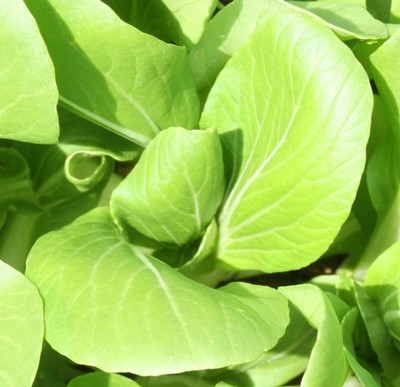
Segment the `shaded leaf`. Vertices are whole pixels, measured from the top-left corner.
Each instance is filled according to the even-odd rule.
[[[361,365],[357,357],[357,354],[354,346],[353,337],[356,326],[358,316],[358,312],[356,308],[352,308],[344,317],[342,321],[343,340],[344,348],[348,362],[354,373],[357,377],[363,387],[376,387],[380,386],[376,380],[370,372]]]
[[[370,265],[376,258],[393,244],[400,240],[399,216],[400,210],[400,164],[399,160],[400,146],[400,76],[398,71],[400,60],[398,53],[400,49],[400,29],[370,56],[375,84],[378,88],[383,110],[380,114],[385,114],[390,127],[386,128],[387,123],[383,119],[380,126],[374,130],[379,129],[384,130],[384,136],[380,139],[368,164],[366,172],[368,186],[372,202],[377,212],[377,223],[362,256],[355,263],[353,268],[356,278],[363,279]]]
[[[28,164],[21,154],[17,150],[10,148],[0,148],[0,211],[8,210],[11,205],[20,205],[28,202],[34,204],[35,200],[29,168]]]
[[[389,381],[395,385],[400,383],[400,371],[398,366],[400,363],[400,354],[394,343],[384,322],[378,308],[371,298],[368,295],[363,287],[356,283],[355,286],[355,294],[359,310],[365,324],[370,341],[373,349],[376,353],[383,370],[383,373]]]
[[[115,374],[108,374],[104,372],[95,372],[87,374],[75,378],[68,383],[67,387],[140,387],[136,382],[128,378],[121,375]]]
[[[114,0],[107,0],[103,2],[107,2],[120,16],[124,20],[142,31],[153,35],[168,42],[173,42],[179,45],[184,45],[188,48],[199,41],[208,20],[211,16],[217,5],[217,0],[197,0],[189,2],[185,0],[149,0],[145,1],[137,0],[123,0],[118,2]]]
[[[112,131],[133,141],[141,146],[145,146],[159,131],[167,127],[178,125],[193,129],[197,124],[199,111],[197,94],[195,90],[187,63],[185,50],[179,47],[168,45],[151,36],[144,34],[123,22],[101,0],[73,1],[47,0],[43,1],[27,0],[27,4],[36,19],[55,66],[57,83],[60,91],[60,101],[64,107]]]
[[[400,259],[400,243],[396,243],[377,258],[372,264],[368,270],[364,283],[366,291],[371,298],[376,302],[379,307],[383,320],[388,328],[390,333],[399,349],[400,349]]]
[[[359,39],[368,40],[385,39],[389,36],[385,24],[376,19],[374,19],[364,6],[351,3],[319,2],[305,1],[289,1],[288,3],[320,18],[326,22],[329,27],[339,35],[342,39]]]

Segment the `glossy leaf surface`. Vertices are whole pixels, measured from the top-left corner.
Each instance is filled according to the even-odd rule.
[[[108,372],[129,372],[142,375],[158,375],[199,369],[216,368],[251,361],[273,346],[283,334],[288,322],[288,312],[286,300],[271,288],[238,283],[215,290],[190,280],[164,263],[144,254],[132,245],[123,240],[106,209],[100,208],[90,212],[63,229],[45,235],[33,246],[27,265],[27,275],[38,287],[45,301],[46,339],[56,350],[78,363],[94,366]]]
[[[201,126],[216,128],[221,135],[226,160],[231,166],[228,194],[219,218],[220,234],[218,257],[222,267],[240,269],[256,269],[268,272],[291,270],[304,266],[318,258],[327,248],[347,217],[359,183],[365,160],[365,151],[372,109],[372,95],[366,74],[347,48],[325,27],[305,15],[285,14],[271,17],[268,22],[254,34],[250,42],[235,54],[221,73],[210,93],[201,120]]]
[[[38,366],[42,344],[44,327],[43,320],[43,310],[42,301],[37,290],[34,285],[27,280],[23,275],[0,260],[0,371],[0,385],[6,387],[27,387],[31,386]]]
[[[113,194],[111,204],[112,214],[122,226],[127,224],[143,234],[162,242],[181,245],[199,237],[204,229],[214,216],[223,195],[223,181],[224,177],[222,151],[218,133],[214,130],[198,131],[188,131],[182,128],[170,128],[160,133],[145,150],[137,165]]]

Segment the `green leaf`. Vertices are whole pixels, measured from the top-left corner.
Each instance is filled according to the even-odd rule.
[[[29,206],[30,211],[16,211],[9,214],[0,235],[0,256],[13,267],[23,272],[27,255],[35,240],[41,235],[48,231],[62,227],[97,205],[103,190],[112,171],[113,164],[108,155],[123,159],[137,154],[135,147],[131,150],[118,146],[127,142],[112,133],[96,135],[95,140],[89,141],[89,132],[93,137],[95,131],[98,127],[80,118],[64,120],[66,116],[61,113],[62,142],[56,145],[35,145],[23,143],[14,143],[15,148],[8,151],[18,154],[20,173],[16,169],[13,179],[21,179],[16,187],[11,178],[2,181],[7,183],[2,191],[5,199],[9,199],[13,193],[13,204],[20,204],[15,201],[25,195],[28,200],[29,191],[24,192],[23,180],[26,187],[32,184],[31,190],[32,200],[36,207]],[[105,142],[108,138],[112,144],[105,150]],[[27,162],[29,165],[32,183],[30,179]],[[13,160],[9,156],[7,163]],[[5,195],[8,190],[10,195]]]
[[[221,73],[209,95],[201,121],[201,127],[217,128],[220,134],[227,162],[232,170],[225,203],[219,218],[220,234],[218,257],[222,268],[239,269],[254,269],[270,272],[291,270],[304,266],[317,259],[328,247],[348,215],[360,180],[365,160],[365,151],[372,109],[372,95],[366,74],[347,48],[325,27],[306,15],[294,14],[275,15],[254,34],[250,42],[235,54]]]
[[[168,42],[172,42],[180,45],[184,45],[189,48],[199,41],[208,20],[211,16],[217,5],[217,0],[195,0],[189,2],[185,0],[149,0],[145,1],[137,0],[122,0],[129,5],[119,4],[112,0],[104,1],[110,4],[113,8],[120,11],[119,15],[126,21],[142,31],[153,35]]]
[[[376,18],[380,20],[385,23],[389,23],[390,21],[390,16],[391,6],[392,0],[366,0],[367,6],[368,11]]]
[[[20,205],[27,202],[33,204],[35,201],[29,167],[26,161],[20,153],[14,149],[10,148],[0,148],[0,210],[8,210],[11,205]]]
[[[391,3],[391,11],[390,22],[393,23],[400,23],[400,1],[398,0],[392,0]]]
[[[255,0],[251,1],[235,0],[222,9],[208,24],[201,39],[191,50],[189,54],[190,65],[195,78],[197,89],[203,91],[208,91],[222,69],[231,56],[247,42],[254,31],[259,27],[268,22],[269,18],[275,14],[290,13],[305,13],[327,26],[340,35],[349,38],[376,39],[385,39],[389,34],[384,24],[372,18],[370,14],[361,5],[339,4],[327,4],[312,2],[294,2],[295,6],[291,3],[275,0]],[[308,7],[309,11],[301,8]]]
[[[344,317],[342,321],[343,341],[345,353],[350,366],[360,382],[361,382],[362,387],[379,387],[380,385],[368,370],[363,367],[360,363],[357,358],[357,354],[354,345],[353,338],[354,332],[356,328],[357,319],[359,315],[356,308],[352,308]]]
[[[400,122],[399,112],[400,106],[400,76],[397,70],[400,65],[400,59],[397,54],[400,48],[400,31],[399,31],[373,53],[370,57],[374,79],[379,91],[383,105],[389,120],[389,130],[384,140],[376,151],[374,157],[371,161],[370,166],[367,172],[370,183],[371,197],[375,206],[380,214],[382,213],[394,199],[398,193],[400,180],[400,163],[396,155],[400,147],[400,136],[399,132]]]
[[[297,308],[314,328],[318,330],[316,343],[312,351],[309,363],[302,379],[302,385],[309,386],[342,386],[347,377],[348,367],[345,353],[343,347],[342,334],[341,327],[334,310],[330,302],[322,290],[313,285],[305,284],[296,286],[280,287],[279,291],[288,298],[291,303]]]
[[[400,355],[389,333],[388,329],[385,325],[378,308],[371,298],[368,297],[365,289],[356,283],[355,286],[355,294],[359,309],[367,330],[368,335],[372,346],[377,355],[385,376],[394,385],[398,385],[400,382],[400,372],[399,368],[400,360]]]
[[[160,133],[148,146],[136,166],[118,188],[114,191],[111,201],[111,207],[112,213],[118,224],[125,228],[131,226],[141,233],[160,242],[182,245],[199,237],[205,228],[214,216],[223,195],[223,181],[224,175],[223,168],[222,151],[218,134],[215,130],[198,131],[189,131],[182,128],[170,128]]]
[[[32,249],[27,264],[27,275],[38,287],[45,302],[46,340],[58,351],[77,363],[90,365],[108,372],[129,372],[141,375],[159,375],[200,369],[217,368],[250,361],[275,345],[288,324],[288,311],[285,299],[274,290],[267,287],[236,283],[215,290],[190,280],[175,270],[154,258],[145,255],[138,249],[124,241],[112,221],[107,209],[99,208],[79,218],[69,226],[41,237]]]
[[[1,49],[0,64],[0,139],[3,138],[36,143],[53,143],[57,141],[59,131],[56,110],[58,98],[58,93],[55,81],[54,69],[36,23],[25,6],[23,0],[5,0],[0,3],[0,45]]]
[[[174,375],[166,375],[154,377],[139,377],[135,380],[137,380],[141,387],[215,387],[215,385],[208,382],[202,378],[202,373],[200,370],[199,374],[194,373],[190,373]]]
[[[27,0],[27,4],[36,19],[55,66],[57,83],[60,91],[60,101],[64,107],[142,146],[146,146],[159,131],[170,126],[184,126],[191,129],[197,125],[199,110],[198,99],[187,62],[185,50],[179,47],[168,45],[151,36],[144,34],[123,22],[101,0],[73,1],[47,0],[43,1]]]
[[[278,9],[287,10],[286,6],[273,0],[255,0],[251,1],[235,0],[229,4],[216,14],[207,25],[203,35],[197,45],[192,48],[189,54],[189,61],[196,83],[198,90],[208,89],[214,82],[218,74],[222,69],[228,60],[241,46],[247,42],[250,36],[257,26],[258,18],[254,15],[260,15],[274,12]]]
[[[71,379],[84,373],[84,371],[75,365],[67,358],[61,355],[50,347],[48,343],[44,341],[40,359],[39,367],[32,387],[65,387]]]
[[[366,7],[366,0],[316,0],[317,2],[322,3],[326,3],[343,4],[354,4]]]
[[[373,18],[370,13],[366,10],[365,6],[348,3],[325,3],[308,1],[304,2],[300,1],[290,1],[289,4],[305,11],[310,15],[314,15],[326,22],[328,26],[344,40],[351,39],[373,40],[380,39],[385,39],[389,36],[385,24]]]
[[[300,375],[306,370],[308,364],[311,351],[315,343],[316,334],[315,330],[311,328],[303,316],[290,304],[290,323],[287,328],[285,334],[279,341],[276,346],[264,354],[256,361],[223,370],[216,370],[208,373],[216,372],[216,376],[207,378],[213,381],[217,381],[222,380],[236,386],[263,386],[268,380],[268,387],[276,387],[284,385]]]
[[[6,387],[27,387],[31,386],[38,367],[44,331],[42,301],[36,288],[21,274],[0,260],[0,369],[0,385]]]
[[[61,129],[60,140],[60,146],[65,153],[70,155],[76,152],[82,152],[111,157],[115,160],[120,161],[127,161],[134,160],[142,152],[142,148],[116,134],[109,131],[105,131],[99,126],[64,109],[60,108],[58,110]]]
[[[121,375],[115,374],[109,374],[102,372],[95,372],[87,374],[75,378],[68,383],[67,387],[141,387],[136,382],[128,378]]]
[[[400,255],[400,243],[396,243],[387,250],[374,261],[370,267],[367,273],[364,284],[368,294],[378,305],[384,321],[390,333],[399,349],[400,349],[400,263],[399,259]]]
[[[400,240],[399,216],[400,210],[400,164],[398,156],[400,152],[400,76],[398,71],[400,60],[398,53],[400,49],[400,30],[370,56],[374,79],[378,89],[383,108],[382,114],[386,114],[389,125],[387,130],[385,120],[381,120],[381,124],[375,131],[380,129],[384,134],[377,145],[367,167],[367,181],[372,202],[378,214],[377,223],[363,254],[357,261],[353,269],[357,278],[363,279],[370,265],[376,258],[393,244]]]

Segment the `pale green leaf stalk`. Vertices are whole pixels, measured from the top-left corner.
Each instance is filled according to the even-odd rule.
[[[145,150],[138,163],[128,176],[114,192],[111,201],[111,211],[118,224],[124,228],[131,227],[143,234],[160,242],[181,245],[200,237],[203,231],[213,218],[222,199],[224,178],[222,151],[218,134],[215,130],[199,130],[189,131],[182,128],[170,128],[160,133],[149,145]]]

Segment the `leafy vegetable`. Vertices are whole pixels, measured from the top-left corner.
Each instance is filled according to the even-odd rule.
[[[399,1],[331,0],[304,1],[266,0],[87,0],[4,0],[0,5],[0,311],[0,386],[25,387],[105,386],[178,387],[246,386],[255,387],[291,385],[340,387],[353,385],[391,387],[400,385],[399,210],[400,50]]]

